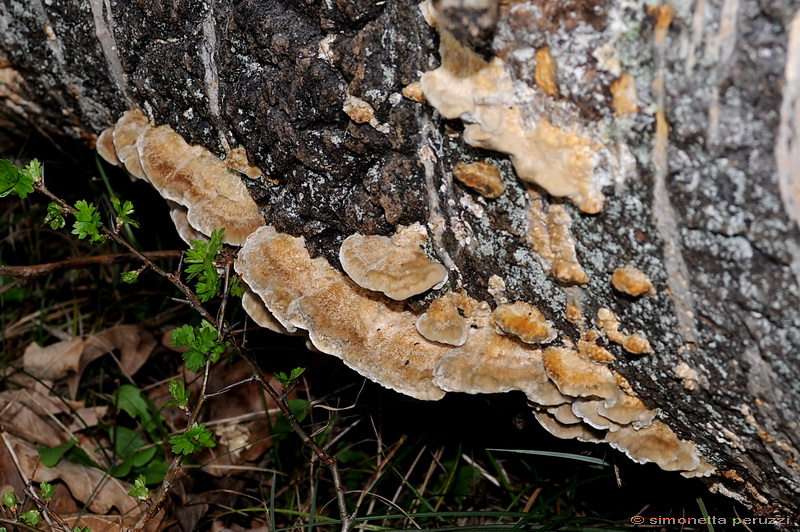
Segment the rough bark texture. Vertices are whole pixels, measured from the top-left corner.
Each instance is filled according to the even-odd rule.
[[[799,512],[800,489],[800,238],[797,187],[800,157],[791,153],[798,93],[789,71],[800,70],[800,51],[790,46],[790,26],[800,2],[757,0],[677,0],[658,9],[621,1],[553,2],[541,0],[502,3],[496,21],[487,11],[447,11],[443,0],[444,25],[486,57],[501,57],[517,81],[540,87],[533,53],[546,47],[557,67],[554,105],[603,137],[624,164],[604,182],[605,208],[589,216],[558,197],[545,200],[568,208],[578,258],[590,281],[568,289],[551,276],[528,243],[530,195],[506,156],[466,145],[460,120],[445,121],[432,107],[399,96],[402,89],[439,64],[439,34],[426,23],[414,1],[228,0],[1,0],[0,5],[0,58],[4,65],[0,96],[3,109],[33,121],[42,129],[90,140],[129,108],[140,107],[158,124],[169,124],[186,139],[222,155],[240,145],[269,178],[246,182],[268,223],[281,232],[305,236],[312,255],[323,256],[338,268],[338,247],[349,234],[391,234],[396,226],[441,219],[444,229],[433,248],[451,272],[451,282],[479,300],[494,301],[488,283],[493,274],[505,280],[507,298],[535,304],[567,339],[579,340],[578,328],[563,317],[567,297],[579,297],[590,322],[602,306],[614,310],[627,332],[640,331],[650,340],[654,354],[634,357],[611,343],[615,368],[680,437],[697,443],[702,456],[718,469],[709,484],[768,513]],[[451,169],[460,161],[489,161],[501,170],[507,191],[497,200],[485,200],[452,179]],[[629,263],[648,274],[656,288],[655,296],[634,298],[614,290],[609,281],[612,270]],[[371,104],[375,122],[356,123],[342,109],[349,94]],[[635,109],[624,113],[613,86],[625,73],[633,78]],[[434,149],[436,163],[427,170],[418,153],[425,145]],[[681,362],[697,374],[681,379],[676,369]],[[779,146],[789,146],[782,163]],[[421,298],[411,308],[426,308]]]

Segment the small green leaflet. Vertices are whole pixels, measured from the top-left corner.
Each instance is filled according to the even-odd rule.
[[[302,367],[294,368],[288,376],[283,372],[279,372],[274,374],[275,376],[281,383],[284,388],[288,387],[291,383],[298,379],[305,370],[306,369]]]
[[[54,202],[49,202],[47,209],[47,214],[44,220],[44,224],[49,224],[52,229],[57,230],[63,228],[66,222],[64,216],[66,212],[60,205]]]
[[[229,290],[231,295],[235,297],[240,297],[240,298],[244,295],[245,291],[244,285],[241,280],[238,276],[234,276],[231,280]]]
[[[135,270],[122,273],[121,278],[122,281],[127,284],[131,284],[135,283],[138,279],[138,277],[142,270]]]
[[[215,447],[216,443],[214,442],[212,432],[205,427],[205,423],[199,424],[195,423],[186,433],[172,436],[168,441],[173,444],[172,453],[179,454],[188,455],[201,450],[204,447]]]
[[[25,167],[21,172],[26,175],[32,179],[36,183],[41,182],[43,175],[43,168],[41,164],[38,159],[34,158]]]
[[[30,511],[23,513],[19,515],[19,519],[28,525],[34,527],[38,524],[41,518],[40,513],[36,510],[30,510]]]
[[[81,239],[89,238],[90,242],[95,243],[102,242],[104,239],[99,231],[102,226],[100,220],[100,216],[95,207],[92,203],[88,203],[84,200],[78,200],[75,205],[76,212],[75,215],[76,220],[73,226],[72,234],[76,235]]]
[[[196,289],[197,296],[203,302],[210,300],[219,292],[221,284],[215,263],[217,256],[222,249],[222,238],[224,234],[224,229],[212,232],[210,241],[195,240],[191,241],[193,248],[187,251],[185,261],[188,265],[185,271],[188,275],[187,279],[191,280],[196,277],[198,278]]]
[[[10,161],[4,159],[0,161],[0,198],[5,197],[13,193],[24,199],[29,194],[34,191],[33,185],[38,179],[34,172],[39,171],[39,178],[41,175],[41,167],[36,160],[32,161],[25,169],[20,169]]]
[[[168,386],[169,391],[172,396],[170,400],[165,403],[164,407],[171,406],[175,406],[185,410],[187,409],[190,395],[190,390],[186,389],[185,384],[182,380],[180,381],[170,379]]]
[[[42,498],[46,501],[51,500],[55,494],[55,488],[52,484],[42,481],[39,486],[41,493]]]
[[[121,202],[117,197],[113,197],[110,199],[113,207],[116,213],[116,221],[115,225],[117,229],[121,228],[123,224],[127,224],[137,228],[139,228],[139,223],[131,218],[130,215],[134,213],[134,209],[133,204],[129,201]]]
[[[204,319],[200,327],[194,327],[186,325],[172,331],[172,345],[178,347],[189,347],[189,349],[183,353],[183,358],[186,363],[186,368],[191,371],[197,371],[205,364],[207,359],[213,363],[217,361],[225,349],[226,345],[218,341],[218,335],[216,329]]]
[[[3,495],[3,505],[10,508],[13,508],[17,506],[17,498],[14,492],[5,492]]]
[[[150,495],[150,490],[146,487],[145,483],[146,479],[144,475],[140,475],[135,479],[134,484],[128,493],[129,496],[137,498],[142,501],[146,501]]]

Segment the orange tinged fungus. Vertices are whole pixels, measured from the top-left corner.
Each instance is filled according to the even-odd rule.
[[[484,197],[492,199],[500,197],[505,192],[505,185],[502,181],[500,171],[493,165],[488,162],[480,162],[470,163],[460,162],[454,167],[453,174],[456,179],[465,185],[475,190]]]
[[[556,65],[550,53],[549,46],[538,49],[535,56],[536,64],[534,71],[534,78],[537,85],[540,88],[549,96],[556,98],[559,96],[559,92],[557,82],[557,74]]]
[[[433,301],[426,312],[422,314],[416,322],[416,328],[421,335],[431,341],[457,346],[464,345],[469,337],[469,326],[467,322],[459,313],[457,308],[450,298],[440,298]]]
[[[639,109],[638,106],[638,99],[635,86],[635,78],[631,75],[627,73],[623,73],[620,77],[611,84],[612,104],[615,116],[621,116],[627,114],[637,113]]]
[[[525,302],[519,301],[512,304],[499,305],[491,315],[495,323],[506,334],[512,335],[529,344],[537,344],[551,341],[556,337],[556,333],[544,316],[536,307]]]
[[[630,265],[615,269],[612,275],[611,280],[612,285],[616,290],[635,297],[646,295],[652,296],[656,293],[651,281],[645,273]]]

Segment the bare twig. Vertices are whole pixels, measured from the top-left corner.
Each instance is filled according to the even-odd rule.
[[[96,256],[62,260],[57,262],[33,265],[0,266],[0,276],[7,276],[15,278],[32,278],[50,274],[59,270],[67,270],[78,269],[100,264],[107,265],[128,262],[140,262],[140,258],[132,253],[116,253]],[[168,250],[143,253],[143,255],[152,261],[167,259],[175,259],[180,257],[182,252],[178,250]]]

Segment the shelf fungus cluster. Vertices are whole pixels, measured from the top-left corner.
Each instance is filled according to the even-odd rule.
[[[247,236],[264,222],[239,173],[201,146],[191,146],[167,125],[154,127],[140,110],[129,110],[115,124],[101,133],[97,141],[98,153],[109,163],[123,166],[130,175],[148,182],[170,203],[173,213],[172,217],[184,240],[197,238],[198,234],[208,236],[215,230],[225,229],[224,240],[227,244],[242,245]]]
[[[524,391],[542,424],[556,436],[612,444],[639,462],[654,462],[666,469],[697,475],[709,474],[711,467],[701,460],[693,443],[680,440],[635,394],[626,380],[608,366],[614,357],[595,342],[603,332],[594,329],[575,348],[567,338],[560,338],[557,330],[534,305],[522,301],[500,304],[493,311],[488,302],[475,300],[462,291],[448,290],[434,299],[424,313],[414,313],[402,300],[430,289],[445,280],[444,267],[423,253],[424,233],[422,226],[401,227],[392,238],[371,239],[355,234],[344,241],[340,254],[346,274],[340,273],[323,258],[311,258],[303,238],[279,233],[273,227],[263,226],[250,235],[241,250],[235,268],[263,306],[258,315],[269,315],[287,332],[306,331],[315,348],[336,356],[370,379],[405,394],[422,399],[440,399],[446,392],[495,393],[517,390]]]
[[[419,399],[437,400],[448,392],[479,393],[524,392],[542,426],[558,437],[610,443],[638,462],[652,462],[687,475],[708,475],[713,468],[700,458],[694,444],[681,439],[638,398],[629,383],[609,366],[616,358],[598,342],[603,337],[636,354],[652,350],[644,337],[623,334],[615,314],[602,308],[594,325],[588,324],[577,305],[566,306],[563,317],[581,328],[581,340],[575,342],[531,302],[509,300],[502,277],[492,276],[494,303],[476,300],[458,287],[457,272],[449,272],[430,247],[427,228],[419,223],[398,227],[392,236],[352,234],[341,243],[338,256],[343,273],[322,257],[312,258],[303,237],[288,235],[265,223],[241,179],[259,177],[242,152],[230,154],[226,163],[203,148],[189,145],[168,126],[154,127],[141,111],[130,111],[98,138],[98,150],[108,162],[123,165],[130,174],[151,183],[174,207],[173,217],[185,238],[201,236],[225,227],[227,244],[241,246],[234,268],[248,287],[242,305],[259,325],[287,334],[304,334],[312,348],[338,357],[362,375],[389,388]],[[586,283],[588,278],[578,263],[569,230],[570,218],[562,205],[546,205],[533,190],[530,245],[537,250],[555,278],[566,285]],[[557,189],[592,212],[602,202],[587,181],[570,189]],[[571,164],[588,145],[567,143],[560,164]],[[632,271],[622,272],[640,294],[650,293],[651,286]],[[407,300],[422,295],[426,304],[409,305]],[[436,104],[435,91],[427,97]],[[521,155],[512,155],[519,166]]]

